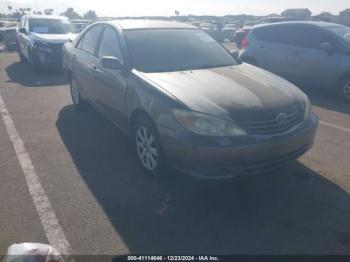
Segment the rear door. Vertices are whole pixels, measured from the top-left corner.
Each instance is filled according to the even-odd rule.
[[[120,128],[124,129],[126,121],[125,122],[124,112],[125,108],[126,82],[125,74],[120,70],[114,70],[101,67],[100,63],[98,63],[95,75],[97,82],[97,88],[96,86],[98,101],[96,101]],[[122,64],[124,61],[120,40],[117,31],[112,27],[107,25],[103,33],[99,47],[98,54],[98,58],[100,59],[105,56],[117,57]]]
[[[256,43],[256,49],[257,59],[259,66],[267,70],[279,75],[283,77],[288,77],[289,71],[291,64],[290,58],[290,54],[294,48],[290,44],[290,27],[283,25],[271,25],[269,26],[259,27],[254,29],[253,32],[254,36],[259,40]]]
[[[315,26],[299,24],[294,26],[293,39],[293,49],[290,54],[289,60],[291,64],[289,70],[290,71],[289,75],[294,81],[305,85],[329,86],[336,81],[337,69],[338,71],[339,56],[337,52],[329,53],[321,49],[320,46],[323,43],[328,43],[332,45],[335,50],[340,49],[339,44],[335,38],[324,30]]]
[[[91,101],[91,102],[96,104],[96,95],[97,93],[95,89],[96,85],[95,73],[96,67],[99,61],[96,53],[98,44],[103,30],[104,26],[99,24],[88,29],[78,42],[76,46],[75,51],[72,58],[72,65],[74,77],[80,89],[83,96]]]

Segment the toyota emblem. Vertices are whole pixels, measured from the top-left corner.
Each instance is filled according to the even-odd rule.
[[[287,115],[284,113],[279,113],[276,118],[276,122],[280,125],[282,125],[286,122],[287,118]]]

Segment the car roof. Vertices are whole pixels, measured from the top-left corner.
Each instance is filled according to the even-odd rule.
[[[60,16],[46,15],[28,15],[26,16],[30,19],[43,19],[58,20],[68,20],[68,18],[64,16]]]
[[[317,26],[323,28],[325,28],[333,26],[343,26],[338,24],[332,23],[323,22],[309,21],[284,21],[286,22],[282,22],[267,24],[263,24],[254,26],[254,29],[259,28],[265,27],[269,27],[281,25],[310,25]]]
[[[108,23],[119,27],[124,30],[141,29],[198,29],[198,28],[192,25],[178,22],[170,21],[156,20],[134,19],[126,19],[124,20],[117,20],[105,22],[103,23]]]

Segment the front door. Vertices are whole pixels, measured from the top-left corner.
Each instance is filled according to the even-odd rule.
[[[290,54],[289,60],[291,63],[290,73],[292,78],[297,82],[310,86],[328,87],[329,86],[336,82],[336,78],[339,60],[339,55],[337,55],[336,49],[338,48],[337,41],[321,29],[312,26],[302,25],[296,25],[294,34],[295,36],[294,40],[295,42]],[[335,50],[335,53],[330,53],[321,49],[320,46],[323,43],[327,43],[333,46]]]
[[[98,104],[121,129],[124,129],[126,125],[125,110],[126,82],[125,71],[108,69],[102,67],[99,62],[95,65],[97,66],[95,76],[98,82],[96,87]],[[99,59],[105,56],[109,56],[117,58],[122,63],[124,61],[117,32],[111,26],[106,26],[102,36],[97,55]]]
[[[96,52],[97,52],[98,39],[99,41],[101,34],[104,27],[101,25],[97,25],[90,28],[79,41],[77,45],[74,53],[72,58],[72,62],[74,77],[81,91],[82,95],[96,105],[96,97],[97,93],[96,90],[97,82],[95,78],[95,70],[96,66],[99,62]]]

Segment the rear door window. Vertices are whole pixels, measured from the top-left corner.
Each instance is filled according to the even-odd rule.
[[[292,45],[294,44],[293,35],[293,29],[291,26],[287,26],[277,25],[279,26],[273,25],[275,26],[268,26],[254,29],[254,33],[259,40],[272,43],[283,44]]]
[[[320,29],[311,26],[305,25],[279,25],[277,26],[269,26],[255,29],[254,33],[259,40],[268,42],[288,45],[300,47],[305,48],[319,49],[321,43],[327,42],[332,44],[336,46],[336,42],[327,34]]]
[[[295,45],[300,47],[307,48],[316,49],[320,49],[320,44],[322,43],[326,43],[326,42],[336,46],[336,42],[327,34],[320,29],[312,27],[313,26],[297,26],[294,33]]]

